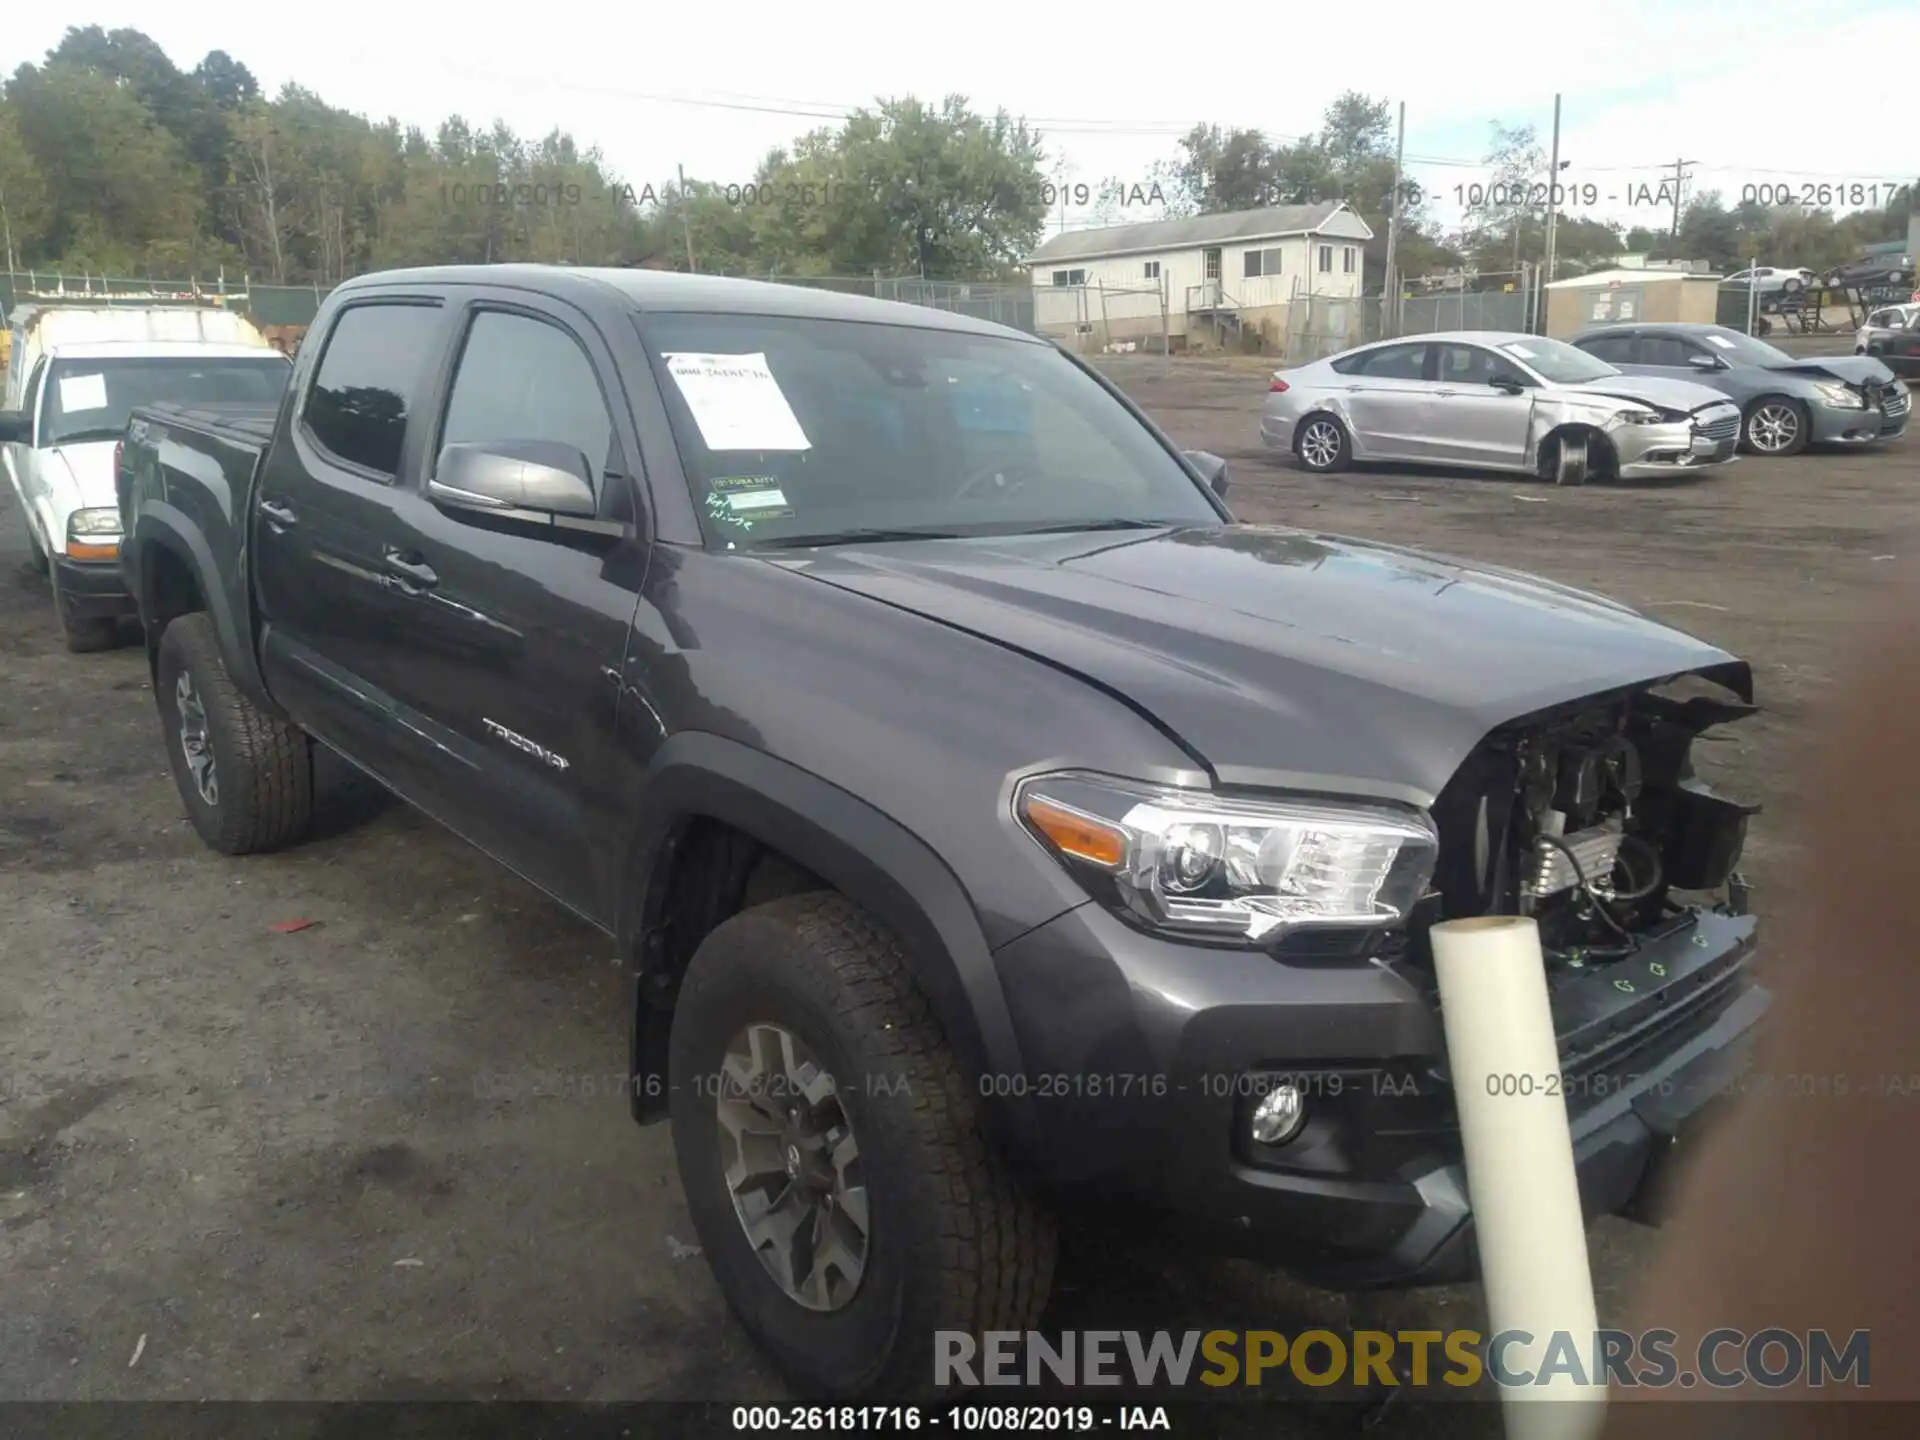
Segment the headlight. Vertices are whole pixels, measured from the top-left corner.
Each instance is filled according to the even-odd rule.
[[[1404,920],[1426,888],[1437,854],[1437,832],[1425,814],[1381,807],[1284,800],[1253,800],[1133,783],[1081,772],[1032,777],[1016,790],[1015,811],[1024,826],[1095,894],[1159,929],[1260,940],[1305,927],[1381,927]]]
[[[70,515],[67,528],[69,538],[118,538],[121,533],[120,517],[117,509],[109,508],[79,509]]]
[[[1659,413],[1645,410],[1627,410],[1619,413],[1617,417],[1618,423],[1633,425],[1653,425],[1663,423],[1663,418]]]
[[[1861,395],[1838,383],[1816,382],[1813,387],[1826,405],[1839,408],[1864,409],[1864,400]]]

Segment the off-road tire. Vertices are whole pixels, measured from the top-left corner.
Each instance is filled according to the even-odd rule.
[[[311,741],[306,734],[278,717],[264,712],[236,688],[225,669],[212,619],[204,611],[178,617],[167,625],[160,639],[155,692],[174,780],[195,830],[209,847],[229,856],[268,851],[298,842],[310,829],[313,813],[313,771]],[[182,740],[177,684],[185,671],[204,711],[217,785],[217,801],[211,804],[200,794],[190,770]]]
[[[1346,426],[1334,415],[1324,412],[1316,412],[1308,416],[1300,423],[1295,448],[1296,457],[1303,468],[1314,474],[1333,474],[1347,470],[1352,464],[1352,440]],[[1337,441],[1330,458],[1323,460],[1309,458],[1310,451],[1317,456],[1325,452],[1311,442],[1321,433],[1321,426],[1329,429]]]
[[[74,654],[97,653],[115,648],[119,644],[118,623],[112,617],[102,618],[75,619],[69,616],[63,597],[57,566],[43,555],[41,560],[46,566],[56,617],[67,651]]]
[[[797,1392],[826,1399],[905,1398],[934,1389],[935,1331],[1026,1331],[1034,1326],[1051,1290],[1058,1240],[1051,1216],[993,1151],[981,1129],[979,1086],[959,1065],[892,933],[844,897],[831,891],[776,899],[733,916],[710,933],[692,958],[675,1003],[669,1051],[672,1127],[680,1174],[695,1230],[722,1291],[742,1323]],[[802,1040],[832,1074],[856,1138],[869,1194],[869,1251],[859,1287],[841,1310],[808,1311],[783,1291],[754,1254],[725,1181],[714,1084],[729,1040],[755,1021],[781,1025]]]

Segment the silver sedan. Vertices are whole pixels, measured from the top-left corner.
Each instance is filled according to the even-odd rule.
[[[1372,344],[1273,375],[1261,423],[1262,442],[1272,450],[1292,452],[1309,471],[1333,473],[1357,461],[1400,461],[1528,473],[1566,485],[1590,478],[1643,478],[1690,473],[1734,461],[1741,421],[1739,408],[1715,390],[1687,380],[1630,376],[1563,342],[1520,333],[1464,331],[1432,334]]]

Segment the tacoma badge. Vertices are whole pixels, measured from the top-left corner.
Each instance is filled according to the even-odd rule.
[[[561,771],[570,767],[566,758],[545,748],[534,741],[507,729],[491,719],[483,718],[483,724],[490,732],[513,746],[542,760]]]

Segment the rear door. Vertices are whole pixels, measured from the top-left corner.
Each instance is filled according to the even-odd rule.
[[[398,759],[400,788],[464,836],[587,917],[605,921],[606,885],[596,879],[596,800],[607,783],[619,679],[647,560],[635,436],[612,346],[586,315],[560,302],[516,291],[478,294],[461,305],[451,366],[438,387],[425,443],[430,458],[451,444],[538,441],[565,443],[583,454],[596,481],[600,518],[635,527],[635,538],[619,539],[527,529],[466,510],[442,509],[427,496],[432,459],[395,495],[382,550],[402,606],[384,645],[383,678],[401,719],[406,753]]]
[[[1341,397],[1354,428],[1358,454],[1373,458],[1430,459],[1434,449],[1425,430],[1426,410],[1436,386],[1430,379],[1429,357],[1437,347],[1425,341],[1390,345],[1362,353],[1346,362],[1333,388]]]
[[[410,610],[385,560],[403,477],[417,471],[422,443],[421,403],[448,338],[449,311],[437,294],[375,294],[339,309],[310,361],[313,377],[269,449],[255,496],[252,554],[261,613],[261,657],[267,684],[316,733],[385,779],[392,764],[394,737],[383,662],[394,630]]]

